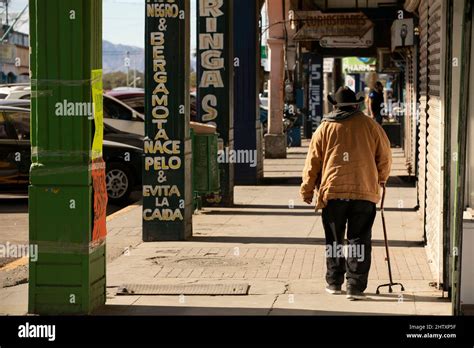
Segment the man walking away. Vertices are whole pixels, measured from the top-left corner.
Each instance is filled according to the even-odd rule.
[[[367,284],[371,261],[371,248],[372,228],[376,214],[376,205],[380,200],[380,187],[385,185],[391,170],[392,157],[389,141],[382,127],[360,111],[360,106],[364,98],[357,100],[354,92],[347,87],[341,87],[337,92],[334,99],[328,95],[328,100],[335,106],[335,110],[324,117],[322,123],[312,137],[303,173],[303,181],[300,193],[306,204],[312,204],[315,188],[317,192],[317,200],[316,209],[323,209],[322,217],[326,240],[327,286],[326,290],[332,294],[341,294],[345,274],[347,279],[347,298],[351,300],[363,299]],[[347,258],[339,251],[344,250],[344,240],[347,225]]]
[[[383,108],[384,98],[383,91],[384,89],[382,83],[379,81],[377,81],[374,89],[370,90],[369,95],[369,114],[378,124],[382,125],[383,121],[383,117],[381,113]]]

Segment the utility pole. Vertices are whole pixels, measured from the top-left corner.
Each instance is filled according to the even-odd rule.
[[[0,40],[0,44],[1,43],[6,40],[9,34],[13,29],[17,23],[18,21],[23,15],[28,7],[28,3],[24,8],[17,16],[14,21],[12,25],[8,27],[8,28]],[[8,18],[8,15],[7,16]],[[8,26],[8,23],[7,24]]]
[[[136,60],[135,58],[134,61],[134,70],[133,70],[134,72],[133,87],[136,88],[137,76]]]
[[[124,61],[124,64],[127,70],[126,86],[129,87],[129,79],[130,61],[130,53],[128,50],[126,53],[126,57]]]
[[[9,1],[11,0],[5,0],[5,6],[6,20],[6,24],[8,27],[9,23],[9,10],[8,12],[9,5]]]

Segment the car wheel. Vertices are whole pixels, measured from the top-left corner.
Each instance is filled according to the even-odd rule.
[[[119,163],[114,163],[107,165],[106,174],[106,186],[109,202],[112,204],[118,204],[126,202],[129,198],[132,190],[133,184],[133,179],[130,170],[125,166]]]

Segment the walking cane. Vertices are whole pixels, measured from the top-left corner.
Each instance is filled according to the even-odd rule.
[[[401,291],[405,290],[404,286],[400,283],[394,283],[393,280],[392,275],[390,258],[388,241],[386,228],[386,224],[384,214],[384,207],[386,191],[386,187],[384,183],[383,188],[383,192],[381,206],[381,211],[382,221],[384,236],[386,256],[386,259],[388,266],[389,277],[390,283],[381,285],[377,288],[376,294],[380,294],[380,288],[384,287],[388,287],[389,289],[389,293],[393,293],[392,287],[398,285],[401,287]]]

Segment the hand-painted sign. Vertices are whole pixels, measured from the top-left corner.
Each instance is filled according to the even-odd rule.
[[[106,217],[108,197],[107,195],[106,182],[105,169],[106,165],[102,158],[95,158],[92,163],[92,168],[91,172],[94,196],[93,205],[94,214],[93,217],[93,231],[91,239],[93,243],[97,243],[104,242],[107,234],[106,225]]]
[[[341,36],[357,36],[361,38],[373,27],[373,23],[363,12],[353,13],[323,13],[319,11],[295,11],[295,22],[303,26],[301,28],[295,35],[294,40],[298,41],[319,40],[324,37]]]
[[[145,241],[166,240],[182,240],[190,235],[191,204],[191,195],[186,188],[190,181],[189,175],[190,163],[187,159],[190,153],[186,151],[189,142],[189,58],[187,45],[189,32],[189,2],[185,0],[148,0],[146,6],[146,113],[144,153],[143,204],[143,229]]]
[[[103,114],[103,75],[101,69],[92,70],[92,80],[91,87],[93,106],[93,119],[95,128],[92,149],[92,167],[91,172],[94,196],[93,202],[94,206],[92,243],[100,243],[105,241],[107,232],[106,229],[106,216],[108,196],[107,195],[105,171],[106,167],[102,155],[104,127]]]
[[[321,47],[326,48],[367,48],[372,46],[374,41],[374,31],[372,27],[365,35],[361,37],[357,36],[336,36],[322,37],[319,42]]]
[[[199,7],[198,12],[199,16],[198,51],[198,64],[199,68],[198,89],[200,103],[199,107],[200,111],[199,115],[202,122],[211,122],[216,124],[216,119],[226,111],[222,108],[226,108],[225,101],[221,96],[226,87],[224,80],[226,59],[224,51],[225,47],[225,18],[223,10],[224,4],[224,0],[199,0]]]
[[[198,119],[202,122],[216,125],[223,149],[233,150],[234,145],[233,132],[233,75],[234,63],[232,55],[233,50],[232,31],[232,0],[198,0],[197,13],[198,17],[197,26],[198,39],[197,76],[198,85],[197,92],[197,105]],[[223,205],[232,204],[233,198],[233,164],[226,163],[220,166],[222,197]]]

